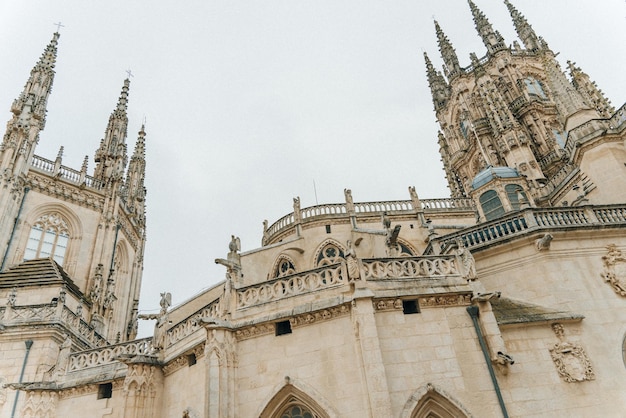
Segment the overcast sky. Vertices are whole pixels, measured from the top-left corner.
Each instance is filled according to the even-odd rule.
[[[20,93],[31,69],[55,32],[54,22],[62,22],[54,89],[49,101],[47,123],[35,154],[53,160],[62,144],[65,148],[63,164],[79,170],[84,156],[89,154],[91,175],[94,167],[93,157],[120,92],[128,68],[132,70],[129,105],[129,157],[144,117],[147,121],[147,211],[148,233],[140,310],[145,313],[158,311],[159,292],[171,291],[175,305],[223,279],[225,270],[212,260],[226,256],[231,233],[241,238],[243,252],[260,246],[263,219],[271,223],[292,210],[292,198],[300,195],[303,207],[344,201],[343,188],[351,188],[355,201],[409,199],[407,187],[414,184],[422,198],[449,197],[437,149],[437,128],[422,55],[425,50],[438,68],[441,64],[432,19],[436,18],[456,49],[462,66],[470,65],[469,52],[484,56],[485,49],[475,30],[466,0],[419,1],[415,0],[217,1],[202,0],[168,1],[1,0],[0,4],[0,109],[5,121],[10,119],[9,106]],[[626,2],[622,0],[512,0],[515,5],[556,53],[565,69],[566,60],[575,61],[597,83],[617,108],[626,100],[625,45]],[[509,44],[517,39],[507,10],[502,1],[474,0]],[[143,325],[144,334],[153,328]]]

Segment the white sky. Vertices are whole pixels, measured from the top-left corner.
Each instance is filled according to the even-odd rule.
[[[316,205],[315,184],[319,203],[343,202],[343,188],[351,188],[355,201],[408,199],[407,186],[415,185],[421,198],[449,197],[439,159],[435,119],[422,56],[425,50],[438,68],[441,64],[432,20],[434,15],[455,47],[462,66],[469,65],[469,52],[485,55],[485,49],[475,30],[466,0],[415,1],[329,0],[240,1],[188,0],[177,2],[161,0],[59,1],[44,0],[14,1],[0,1],[0,109],[8,121],[11,102],[18,96],[31,70],[55,31],[54,22],[62,21],[55,81],[48,108],[47,124],[36,153],[53,160],[62,144],[65,148],[63,164],[79,170],[84,156],[89,154],[91,174],[94,154],[119,95],[128,67],[135,73],[130,86],[128,147],[130,156],[144,115],[147,120],[147,210],[148,234],[140,311],[158,311],[159,292],[171,291],[175,305],[223,279],[225,270],[212,260],[226,255],[231,233],[241,237],[243,252],[260,246],[263,218],[271,223],[292,210],[292,198],[300,195],[303,207]],[[626,4],[623,0],[513,0],[514,4],[556,53],[565,69],[565,60],[575,61],[603,89],[616,108],[626,100],[626,84],[624,80]],[[508,12],[502,1],[474,0],[509,44],[517,39]],[[151,334],[152,324],[142,326],[142,334]]]

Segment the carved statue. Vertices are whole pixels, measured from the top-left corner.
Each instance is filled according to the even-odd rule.
[[[171,305],[171,297],[172,299],[171,293],[167,292],[163,292],[165,293],[160,293],[161,298],[160,303],[161,309],[160,314],[163,315],[167,312],[168,309]]]
[[[294,220],[296,222],[301,222],[301,214],[300,199],[299,197],[295,197],[294,199],[293,197]]]
[[[460,258],[463,271],[463,276],[469,280],[473,280],[477,277],[475,264],[475,260],[469,249],[466,248],[462,240],[458,238],[457,243],[458,247],[457,254]]]
[[[360,271],[356,255],[356,253],[351,240],[347,240],[347,249],[345,253],[346,265],[347,263],[348,276],[350,280],[360,280]]]
[[[386,211],[384,211],[382,217],[382,221],[383,227],[387,230],[389,230],[391,226],[391,222]]]
[[[269,239],[269,232],[268,221],[267,219],[263,221],[263,232],[262,245],[266,245]]]
[[[550,249],[550,245],[552,240],[553,240],[553,236],[551,234],[547,233],[540,238],[535,241],[537,250],[542,251]]]
[[[13,287],[9,293],[8,295],[7,304],[9,306],[14,307],[16,302],[17,291],[15,287]]]
[[[626,261],[626,258],[620,249],[619,250],[615,244],[611,244],[607,246],[608,253],[602,257],[602,259],[604,266],[601,276],[611,285],[616,293],[622,296],[626,296],[626,274],[624,274]]]
[[[72,341],[69,335],[67,335],[64,341],[59,348],[59,352],[54,370],[54,375],[59,376],[65,374],[66,369],[69,362],[69,358],[71,353],[71,349]]]

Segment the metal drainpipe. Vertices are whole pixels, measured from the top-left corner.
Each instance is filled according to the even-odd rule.
[[[25,343],[26,347],[26,351],[19,379],[19,383],[21,384],[22,382],[27,362],[29,356],[30,350],[33,344],[33,340],[26,340]],[[16,390],[16,392],[13,406],[10,418],[14,418],[19,397],[20,391],[21,390]]]
[[[482,332],[479,325],[478,320],[479,310],[477,306],[468,306],[466,309],[472,319],[478,338],[489,372],[502,412],[504,418],[509,418],[501,393],[496,377]]]
[[[27,186],[24,190],[24,195],[21,201],[17,216],[16,216],[12,230],[2,262],[0,266],[0,271],[3,271],[5,264],[10,248],[17,226],[20,215],[22,211],[26,196],[31,189]]]
[[[116,226],[116,232],[114,240],[114,246],[113,250],[110,264],[109,277],[110,278],[112,274],[114,269],[114,265],[116,249],[116,245],[118,237],[118,234],[121,227],[122,226],[118,223]]]

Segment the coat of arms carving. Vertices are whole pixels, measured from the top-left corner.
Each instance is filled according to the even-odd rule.
[[[620,249],[619,250],[615,244],[611,244],[607,246],[608,253],[602,257],[604,268],[603,272],[601,274],[605,281],[611,285],[616,293],[622,296],[626,296],[626,258]]]
[[[551,327],[561,342],[555,344],[550,350],[551,355],[560,376],[567,382],[573,383],[588,380],[595,380],[595,375],[591,363],[584,349],[579,345],[565,340],[565,334],[563,324],[555,323]]]

